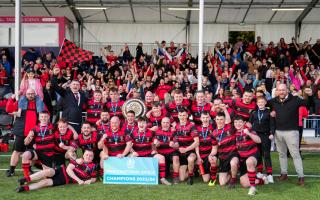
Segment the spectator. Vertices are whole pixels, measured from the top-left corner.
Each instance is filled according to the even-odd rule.
[[[34,90],[39,97],[43,100],[43,91],[41,83],[39,79],[35,77],[35,72],[33,68],[32,67],[28,67],[28,68],[26,71],[26,73],[23,78],[21,82],[19,94],[21,95],[25,95],[27,90],[30,88]]]
[[[287,174],[288,174],[287,152],[288,148],[293,159],[295,168],[298,175],[298,184],[304,187],[304,177],[302,161],[301,156],[299,150],[299,107],[305,105],[304,101],[300,99],[289,94],[286,84],[279,84],[277,87],[278,93],[278,97],[272,99],[269,104],[275,112],[275,138],[277,149],[279,153],[280,166],[281,170],[281,175],[279,179],[281,181],[286,181],[288,178]]]
[[[36,125],[37,119],[37,115],[41,112],[45,110],[45,105],[39,96],[36,95],[35,90],[30,88],[26,90],[25,95],[22,95],[18,102],[15,102],[15,95],[9,100],[6,107],[6,111],[17,117],[16,118],[13,128],[13,133],[15,136],[15,142],[14,144],[10,162],[10,167],[7,171],[7,176],[9,177],[15,175],[15,169],[18,164],[19,159],[20,155],[27,149],[32,147],[26,147],[24,143],[24,138],[28,135],[30,130]]]
[[[2,55],[2,61],[1,59],[0,64],[2,64],[5,70],[8,77],[11,77],[12,75],[12,68],[10,62],[9,62],[7,57],[6,55]]]
[[[60,105],[61,105],[62,117],[75,129],[77,133],[80,133],[82,120],[82,113],[85,107],[85,103],[87,102],[87,98],[85,96],[81,91],[80,93],[80,82],[77,80],[73,80],[69,83],[70,85],[70,89],[66,89],[58,85],[59,81],[58,74],[60,73],[60,69],[55,67],[53,73],[52,86],[57,93],[62,97]]]

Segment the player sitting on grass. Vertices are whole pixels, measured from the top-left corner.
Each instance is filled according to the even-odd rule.
[[[81,185],[84,184],[90,184],[96,182],[96,164],[93,163],[94,153],[90,150],[85,150],[82,158],[76,160],[71,160],[67,168],[63,165],[58,167],[54,169],[51,168],[45,169],[29,176],[18,180],[21,186],[16,189],[16,192],[21,192],[25,191],[36,190],[46,187],[56,186],[68,184],[73,183],[77,183]],[[39,181],[39,182],[23,185],[32,181]]]

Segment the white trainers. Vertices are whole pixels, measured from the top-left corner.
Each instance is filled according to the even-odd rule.
[[[171,183],[164,178],[161,178],[160,180],[161,184],[166,185],[173,185]]]
[[[268,182],[273,184],[274,182],[273,176],[271,174],[267,176],[267,178]]]
[[[251,186],[249,190],[248,195],[251,195],[252,196],[256,195],[257,192],[256,187]]]
[[[259,172],[256,174],[256,176],[258,179],[262,179],[263,178],[263,174]]]

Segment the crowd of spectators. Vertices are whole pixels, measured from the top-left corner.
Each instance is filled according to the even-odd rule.
[[[315,44],[311,45],[309,40],[299,44],[294,37],[289,44],[282,37],[276,45],[272,42],[264,43],[262,37],[257,37],[256,42],[239,40],[236,44],[222,43],[217,43],[203,55],[202,91],[197,91],[198,65],[198,57],[189,53],[190,45],[161,42],[155,41],[158,47],[149,52],[144,52],[143,43],[139,43],[136,48],[135,57],[130,51],[128,45],[124,44],[124,48],[119,52],[114,52],[111,45],[101,49],[101,57],[97,56],[90,61],[78,63],[66,63],[58,62],[53,52],[49,52],[41,56],[35,49],[29,48],[23,56],[20,91],[16,95],[1,97],[0,106],[6,106],[6,110],[17,118],[13,132],[16,136],[14,150],[7,175],[12,176],[19,160],[19,156],[23,153],[22,167],[27,178],[31,160],[37,152],[32,150],[33,154],[25,150],[26,139],[30,143],[33,137],[32,131],[37,123],[37,115],[41,114],[40,122],[47,125],[45,109],[49,112],[51,121],[54,125],[59,117],[58,113],[63,110],[62,117],[70,125],[69,129],[76,133],[85,133],[84,127],[90,124],[94,126],[99,125],[99,118],[103,119],[104,106],[109,109],[108,113],[111,127],[112,128],[110,117],[117,116],[124,122],[119,103],[132,98],[143,99],[148,110],[147,118],[153,123],[150,117],[151,111],[157,113],[170,112],[170,103],[177,101],[174,97],[182,92],[182,98],[187,102],[194,102],[186,107],[191,108],[192,114],[188,115],[197,127],[205,124],[202,118],[210,113],[211,117],[215,118],[216,106],[215,100],[227,114],[230,123],[232,118],[236,121],[235,125],[243,140],[243,120],[252,122],[255,130],[254,120],[258,118],[259,124],[263,118],[264,107],[268,99],[268,104],[272,109],[267,113],[270,118],[275,118],[275,129],[268,126],[261,128],[267,128],[265,132],[278,138],[281,173],[280,179],[287,180],[286,153],[288,148],[295,162],[295,166],[299,177],[299,184],[304,185],[302,163],[297,142],[300,136],[296,132],[299,126],[301,139],[302,129],[301,118],[310,115],[320,115],[320,71],[319,67],[320,55],[320,38]],[[12,56],[8,49],[2,49],[0,64],[0,86],[12,86],[15,69]],[[245,133],[256,143],[267,142],[266,151],[270,150],[269,143],[273,136],[262,139],[251,133],[246,128]],[[82,122],[81,112],[87,112],[95,121]],[[250,184],[253,188],[256,176],[254,172],[250,171],[247,165]],[[267,155],[270,165],[267,170],[268,175],[272,176],[270,151]],[[158,130],[158,120],[155,127],[149,127],[153,132]],[[193,163],[197,157],[199,162],[201,156],[193,154]],[[189,178],[193,176],[193,167],[190,172],[188,165]],[[252,156],[255,165],[251,165],[254,171],[257,160]],[[42,142],[45,135],[40,127]],[[41,159],[48,161],[49,155]],[[283,113],[284,106],[289,110]],[[162,180],[163,184],[172,184],[167,182]],[[255,189],[248,193],[255,194]],[[144,118],[137,122],[145,122]],[[163,171],[164,163],[160,163]],[[19,103],[14,100],[19,97]],[[300,107],[307,108],[303,111]],[[100,155],[94,155],[97,159]],[[193,181],[188,180],[192,185]],[[292,136],[288,137],[289,132]]]
[[[138,43],[134,57],[126,44],[120,52],[114,52],[111,45],[101,49],[101,54],[104,66],[93,61],[74,64],[58,63],[52,51],[41,56],[34,48],[29,48],[23,57],[22,68],[22,77],[19,95],[25,95],[27,88],[33,88],[49,109],[51,115],[58,110],[57,96],[53,91],[51,83],[54,68],[60,68],[61,83],[66,87],[71,80],[76,79],[80,81],[82,90],[89,98],[93,91],[98,89],[103,92],[103,101],[107,101],[110,88],[117,87],[123,101],[132,97],[144,99],[146,91],[154,92],[156,101],[170,101],[170,96],[165,95],[177,87],[183,90],[185,98],[193,99],[197,84],[197,55],[192,55],[188,53],[189,44],[184,44],[167,43],[163,40],[161,43],[157,42],[158,48],[148,52],[144,52],[142,43]],[[239,41],[235,44],[223,43],[216,43],[209,51],[204,53],[203,66],[203,75],[202,88],[210,98],[220,97],[224,99],[240,97],[245,89],[255,90],[256,95],[263,94],[268,100],[277,95],[275,88],[281,83],[285,83],[293,94],[306,100],[310,114],[320,114],[320,93],[318,87],[320,76],[319,70],[320,50],[320,38],[312,46],[308,40],[303,43],[297,43],[294,37],[289,44],[282,38],[275,45],[272,41],[267,43],[257,36],[256,42],[249,42]],[[6,48],[1,50],[0,71],[0,85],[7,83],[13,83],[12,79],[14,74],[13,57]]]

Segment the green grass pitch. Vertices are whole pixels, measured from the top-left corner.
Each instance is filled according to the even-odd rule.
[[[70,185],[47,188],[38,191],[34,191],[19,194],[14,191],[17,186],[17,179],[22,176],[22,172],[18,171],[14,177],[7,178],[4,171],[0,171],[0,200],[22,199],[24,200],[33,199],[60,199],[89,199],[96,200],[100,199],[111,200],[123,200],[127,199],[148,200],[158,199],[164,200],[168,199],[177,200],[186,200],[190,199],[199,200],[203,199],[214,200],[240,200],[244,199],[271,200],[320,200],[320,178],[316,178],[306,177],[306,183],[305,187],[301,187],[297,186],[297,177],[289,177],[289,181],[282,183],[276,182],[276,183],[257,187],[258,191],[257,195],[253,197],[247,195],[248,189],[243,188],[239,185],[233,190],[218,186],[212,188],[201,182],[201,178],[195,178],[195,183],[191,186],[182,183],[178,185],[170,186],[165,186],[161,185],[153,186],[121,185],[104,185],[100,182],[90,185],[85,186],[81,185]],[[320,153],[303,153],[305,174],[308,175],[320,175]],[[275,174],[279,174],[279,165],[277,153],[272,153],[272,156]],[[7,169],[10,157],[4,157],[0,156],[0,169]],[[295,171],[292,163],[292,159],[289,159],[289,174],[294,175]]]

